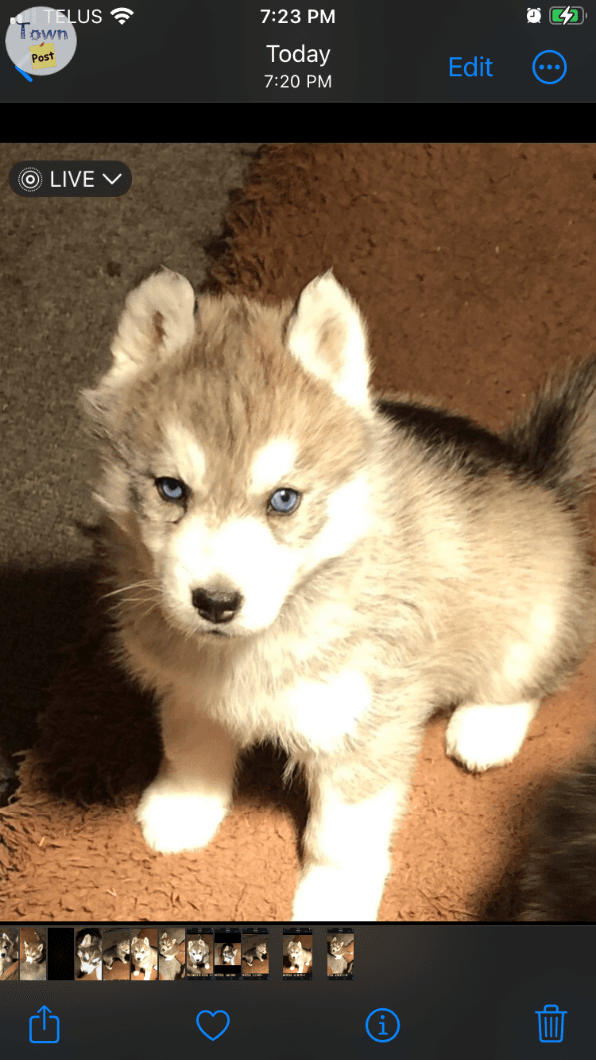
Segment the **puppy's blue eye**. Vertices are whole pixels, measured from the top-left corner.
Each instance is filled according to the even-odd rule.
[[[164,500],[169,501],[178,501],[184,499],[187,493],[187,489],[184,483],[174,478],[164,477],[155,480],[156,487]]]
[[[294,511],[299,505],[301,495],[295,490],[288,488],[282,488],[275,491],[271,497],[269,503],[271,509],[276,512],[282,514],[288,514]]]

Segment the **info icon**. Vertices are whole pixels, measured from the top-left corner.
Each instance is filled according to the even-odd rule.
[[[555,84],[562,80],[567,71],[567,64],[565,59],[559,52],[552,50],[545,50],[537,55],[533,61],[532,68],[534,75],[541,83],[548,84]]]
[[[379,1008],[371,1012],[367,1017],[365,1026],[368,1036],[376,1042],[388,1042],[393,1040],[398,1034],[400,1027],[400,1023],[399,1019],[393,1010],[386,1008]]]

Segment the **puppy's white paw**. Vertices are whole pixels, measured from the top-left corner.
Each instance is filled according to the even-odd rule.
[[[446,749],[449,756],[457,759],[474,772],[509,763],[519,752],[531,721],[539,708],[539,700],[532,701],[501,705],[485,704],[463,704],[457,707],[447,726],[446,735]]]
[[[298,884],[293,903],[292,918],[295,922],[308,923],[313,920],[344,922],[367,920],[376,920],[385,880],[386,870],[376,873],[365,871],[359,879],[355,858],[351,870],[344,867],[315,865],[307,870]]]
[[[145,791],[140,801],[136,814],[146,842],[153,850],[163,853],[175,853],[199,850],[206,846],[217,832],[229,809],[229,804],[222,801],[221,797],[177,791],[171,782],[158,777]]]

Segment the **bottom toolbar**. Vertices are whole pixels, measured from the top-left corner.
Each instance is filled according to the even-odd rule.
[[[1,974],[0,1000],[3,1052],[17,1054],[38,1044],[53,1044],[50,1055],[102,1060],[122,1041],[153,1056],[170,1049],[214,1048],[220,1057],[237,1057],[239,1048],[264,1055],[280,1050],[285,1060],[337,1050],[352,1057],[377,1055],[379,1045],[388,1044],[405,1057],[443,1060],[446,1050],[457,1048],[458,1057],[523,1060],[543,1056],[546,1044],[558,1044],[561,1056],[583,1058],[590,1053],[596,976],[592,960],[594,928],[590,925],[375,924],[323,925],[137,925],[138,935],[125,925],[48,925],[44,942],[28,941],[43,925],[19,925],[20,951],[27,945],[24,965],[55,967],[48,959],[55,944],[75,966],[74,979],[9,978],[10,965]],[[152,983],[140,991],[113,983]],[[9,954],[7,925],[0,925],[5,953]],[[81,982],[102,984],[81,988]]]

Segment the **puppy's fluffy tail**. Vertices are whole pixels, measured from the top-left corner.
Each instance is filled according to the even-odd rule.
[[[536,397],[530,410],[519,417],[503,435],[503,439],[515,450],[517,457],[534,478],[538,478],[547,487],[564,491],[574,497],[594,487],[596,467],[596,357],[589,357],[575,365],[571,365],[562,373],[553,373]]]

